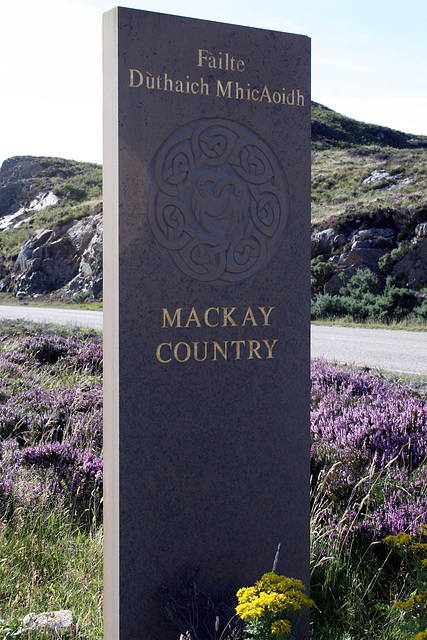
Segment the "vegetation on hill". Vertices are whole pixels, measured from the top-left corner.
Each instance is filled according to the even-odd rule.
[[[403,149],[407,148],[411,149],[419,147],[427,148],[427,136],[417,136],[405,133],[386,127],[361,122],[342,115],[316,102],[312,102],[312,144],[314,149],[322,148],[326,145],[336,147],[363,146],[370,145]]]
[[[74,219],[78,219],[101,210],[102,196],[102,167],[96,164],[46,157],[19,156],[6,160],[0,170],[0,223],[5,220],[5,216],[11,216],[22,210],[21,216],[14,218],[8,226],[0,230],[0,250],[6,262],[13,262],[25,241],[37,231],[44,228],[54,229]],[[35,202],[39,195],[51,193],[58,199],[57,203],[41,207]]]
[[[420,226],[427,222],[427,137],[410,135],[387,128],[363,123],[350,119],[313,102],[312,111],[312,235],[319,238],[323,232],[330,232],[329,244],[319,248],[319,243],[312,246],[312,318],[327,318],[346,317],[355,321],[373,320],[388,323],[410,318],[411,322],[424,323],[427,319],[426,295],[427,289],[427,260],[425,231]]]
[[[420,239],[417,229],[419,225],[427,222],[427,137],[411,135],[380,126],[359,122],[313,102],[312,107],[312,230],[314,235],[330,230],[333,237],[340,238],[338,245],[332,238],[327,248],[315,247],[312,263],[313,318],[348,316],[358,321],[368,318],[389,322],[405,316],[401,309],[424,309],[427,279],[427,235]],[[35,287],[25,286],[26,268],[33,282],[35,276],[27,265],[22,273],[22,259],[19,284],[16,273],[17,256],[24,243],[40,229],[55,229],[46,252],[51,256],[61,235],[66,233],[72,221],[102,212],[102,171],[99,165],[54,158],[38,158],[23,156],[6,160],[0,170],[0,292],[28,295]],[[352,307],[343,305],[343,298],[348,298],[348,291],[338,291],[344,285],[355,288],[349,281],[358,269],[368,269],[377,283],[366,291],[371,294],[390,298],[391,289],[394,303],[375,307],[371,303],[369,313],[360,312],[353,314]],[[386,238],[374,239],[373,248],[385,250],[378,258],[343,265],[343,254],[351,254],[353,238],[357,232],[372,229],[387,230]],[[92,296],[93,290],[86,281],[84,291],[73,290],[74,295]],[[98,281],[95,291],[102,287],[102,264],[98,264]],[[69,297],[69,290],[58,288],[58,296]],[[424,310],[415,320],[424,322]],[[74,287],[83,287],[83,276]],[[397,289],[403,294],[397,300]],[[412,274],[413,267],[417,269],[416,277]],[[42,194],[51,197],[43,201]],[[92,268],[97,257],[92,256]],[[51,294],[51,290],[37,292]],[[61,261],[61,253],[55,259]]]
[[[312,222],[315,228],[333,225],[338,232],[344,224],[352,227],[373,224],[380,226],[388,224],[394,219],[402,221],[412,228],[423,218],[427,221],[427,136],[413,136],[386,128],[363,123],[345,117],[313,102],[312,113]]]

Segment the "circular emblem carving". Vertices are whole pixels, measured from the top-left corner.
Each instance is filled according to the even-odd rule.
[[[235,283],[248,278],[258,271],[275,252],[283,238],[289,213],[289,202],[287,181],[282,168],[271,149],[257,134],[240,124],[227,120],[215,118],[194,121],[177,130],[166,139],[156,153],[150,166],[149,222],[153,235],[160,246],[168,252],[176,266],[186,275],[203,282],[218,284]]]

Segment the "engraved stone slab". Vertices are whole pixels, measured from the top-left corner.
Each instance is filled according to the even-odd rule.
[[[104,256],[105,636],[108,640],[174,640],[180,633],[160,616],[157,592],[165,586],[174,594],[184,580],[194,580],[200,589],[213,594],[251,584],[271,569],[278,543],[282,545],[276,572],[309,581],[309,362],[310,150],[310,40],[302,36],[120,8],[104,15],[104,137]],[[307,637],[308,629],[302,628],[299,638]],[[227,620],[220,620],[220,634]]]
[[[148,218],[153,234],[160,246],[167,250],[178,268],[185,274],[202,282],[219,283],[234,283],[249,277],[263,266],[283,239],[289,208],[289,197],[285,174],[272,149],[252,131],[232,121],[214,118],[194,121],[177,130],[160,147],[151,166],[150,177],[153,183],[148,208]]]

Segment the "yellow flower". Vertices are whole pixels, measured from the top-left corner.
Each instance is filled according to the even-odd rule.
[[[404,545],[408,545],[413,542],[414,538],[414,537],[409,535],[402,532],[401,532],[396,535],[397,536],[393,536],[391,535],[386,537],[384,540],[385,543],[393,544],[394,546],[399,547]]]
[[[305,588],[301,581],[272,573],[266,573],[254,586],[240,589],[237,593],[238,603],[235,610],[238,616],[249,623],[255,623],[260,620],[270,621],[279,615],[286,613],[299,610],[303,607],[310,607],[315,606],[313,601],[303,592]],[[271,628],[272,632],[278,636],[282,636],[291,632],[291,623],[284,618],[273,622]]]
[[[414,640],[426,640],[427,638],[427,629],[419,633],[415,636]]]
[[[272,623],[271,628],[272,634],[282,635],[289,634],[291,631],[291,626],[288,620],[279,620]]]

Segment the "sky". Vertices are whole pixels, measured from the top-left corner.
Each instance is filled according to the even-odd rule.
[[[120,6],[308,35],[312,40],[312,99],[349,117],[415,134],[427,135],[427,2],[420,0],[259,0],[213,0],[203,3],[198,0],[130,0]],[[0,112],[0,165],[6,158],[17,155],[53,156],[102,163],[102,13],[116,7],[113,0],[15,0],[2,5],[0,24],[0,55],[1,87]]]

